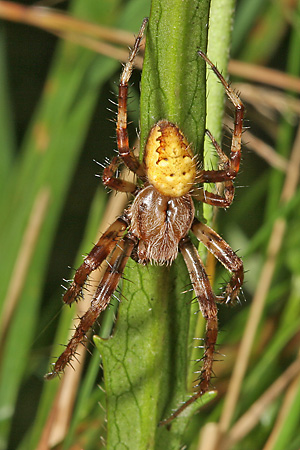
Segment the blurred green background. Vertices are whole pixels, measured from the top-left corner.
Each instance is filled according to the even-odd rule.
[[[1,357],[0,380],[0,449],[49,448],[49,412],[55,415],[52,402],[60,384],[59,380],[45,385],[43,375],[49,368],[50,354],[59,354],[59,344],[66,343],[72,312],[60,303],[62,278],[71,276],[68,266],[77,267],[94,240],[108,197],[95,173],[101,172],[92,159],[102,162],[111,157],[116,147],[113,114],[106,109],[114,109],[108,99],[113,99],[120,73],[120,62],[62,40],[35,27],[3,20],[0,29],[0,173],[1,195],[0,240]],[[245,132],[242,165],[236,184],[236,197],[228,211],[218,211],[213,225],[244,261],[246,273],[243,299],[235,309],[219,307],[220,334],[217,358],[223,361],[216,364],[214,384],[220,395],[194,417],[181,442],[191,449],[201,448],[200,431],[210,438],[215,434],[205,425],[212,422],[224,425],[229,441],[224,438],[216,448],[296,450],[300,448],[299,425],[300,412],[299,367],[297,360],[299,343],[300,307],[299,159],[300,149],[299,131],[300,10],[298,1],[239,0],[236,5],[232,35],[230,78],[246,105],[246,125],[253,136]],[[98,403],[105,404],[104,395],[97,385],[102,380],[96,351],[93,358],[88,357],[72,418],[65,417],[66,425],[60,439],[64,444],[53,441],[58,448],[86,449],[107,448],[98,436],[105,438],[105,415]],[[69,3],[60,3],[54,6],[63,11],[69,10],[79,18],[136,33],[144,16],[149,14],[150,4],[142,0],[126,1],[77,0]],[[239,363],[238,345],[242,341],[245,330],[254,337],[246,372],[243,376],[240,394],[232,410],[224,403],[234,365]],[[130,138],[134,142],[139,124],[138,98],[140,74],[136,69],[133,75]],[[224,281],[227,272],[218,267],[215,276],[215,291]],[[224,145],[231,145],[226,116],[233,117],[230,104],[225,118]],[[283,383],[273,393],[268,390],[280,376]],[[31,216],[38,222],[32,224],[33,234],[26,235]],[[255,402],[262,407],[257,413],[250,408]]]

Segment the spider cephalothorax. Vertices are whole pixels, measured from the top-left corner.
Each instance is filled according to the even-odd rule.
[[[95,270],[109,257],[109,264],[92,299],[90,307],[82,317],[65,350],[57,360],[52,371],[45,378],[50,379],[62,372],[75,356],[78,345],[84,341],[86,333],[94,324],[101,312],[106,309],[122,275],[125,266],[130,256],[143,265],[151,262],[170,265],[180,251],[185,261],[201,312],[206,320],[206,335],[202,369],[196,388],[196,393],[168,419],[161,423],[166,423],[172,419],[209,389],[215,348],[218,332],[218,326],[216,302],[228,303],[237,300],[243,280],[243,265],[240,259],[223,239],[212,229],[195,218],[194,200],[225,208],[231,204],[234,196],[233,180],[236,176],[239,169],[241,154],[241,138],[243,122],[243,103],[203,52],[199,51],[199,55],[208,63],[223,85],[229,98],[235,106],[235,118],[230,157],[224,153],[209,131],[206,132],[221,160],[221,169],[213,171],[197,170],[196,161],[191,148],[184,135],[178,126],[166,120],[160,120],[151,128],[144,151],[144,159],[142,163],[135,157],[129,146],[127,130],[127,93],[134,60],[147,22],[145,18],[120,79],[117,124],[117,139],[119,156],[115,157],[103,173],[103,183],[115,190],[132,193],[135,197],[132,203],[116,221],[104,233],[76,272],[73,280],[63,299],[65,303],[70,304],[81,297],[83,287],[90,273]],[[190,230],[206,247],[231,273],[231,278],[224,291],[223,295],[215,296],[199,254],[188,236]],[[121,160],[143,182],[143,187],[116,177],[116,172]],[[216,183],[224,182],[224,196],[205,191],[202,183]]]

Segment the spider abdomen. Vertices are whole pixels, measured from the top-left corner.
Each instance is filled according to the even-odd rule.
[[[150,131],[145,149],[144,158],[144,164],[148,180],[160,193],[166,196],[179,197],[188,193],[191,189],[195,181],[196,173],[196,161],[190,146],[180,129],[172,123],[166,120],[161,120],[152,127]]]
[[[187,234],[191,226],[194,216],[194,207],[192,199],[189,194],[177,198],[165,196],[159,193],[151,184],[139,192],[132,205],[130,210],[131,220],[130,232],[136,236],[139,240],[138,253],[139,262],[144,264],[150,262],[161,264],[170,264],[177,257],[179,241]]]

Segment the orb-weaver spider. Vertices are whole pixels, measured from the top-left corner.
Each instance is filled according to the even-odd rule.
[[[216,206],[226,208],[232,203],[234,195],[233,181],[238,173],[241,155],[241,139],[244,107],[240,99],[216,68],[202,51],[197,52],[212,69],[223,85],[229,98],[235,107],[235,118],[230,157],[228,158],[209,131],[206,131],[221,161],[220,170],[201,170],[197,168],[196,159],[186,139],[178,126],[166,120],[160,120],[151,128],[145,148],[144,157],[142,164],[135,156],[129,146],[127,127],[127,103],[128,85],[136,55],[148,20],[144,19],[143,23],[120,79],[118,101],[117,132],[118,154],[104,170],[102,183],[115,190],[134,194],[134,201],[100,238],[77,271],[69,288],[64,295],[63,301],[68,304],[80,299],[85,284],[90,273],[98,268],[106,258],[110,258],[107,268],[93,297],[90,307],[82,317],[66,348],[54,365],[53,371],[44,376],[50,379],[61,373],[75,356],[78,345],[84,341],[86,333],[93,326],[99,315],[109,305],[111,297],[118,285],[129,257],[144,265],[150,262],[161,264],[171,264],[177,256],[179,250],[183,256],[201,311],[206,321],[206,334],[202,368],[195,394],[166,420],[161,423],[167,423],[174,418],[190,404],[209,390],[216,342],[218,333],[218,323],[216,302],[230,303],[236,300],[243,282],[243,265],[241,260],[221,237],[212,229],[195,218],[193,199]],[[190,230],[206,247],[232,274],[222,296],[215,296],[199,254],[188,236]],[[116,171],[122,161],[143,183],[143,187],[116,177]],[[202,183],[224,182],[224,192],[223,196],[203,190]]]

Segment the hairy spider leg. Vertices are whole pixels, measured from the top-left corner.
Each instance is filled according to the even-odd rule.
[[[243,128],[244,106],[241,100],[221,74],[216,67],[202,51],[197,52],[212,69],[223,85],[227,95],[235,107],[235,113],[234,126],[231,145],[230,158],[224,153],[220,146],[212,135],[209,130],[205,130],[215,148],[222,162],[220,170],[200,170],[197,176],[197,182],[202,183],[211,183],[224,182],[225,184],[224,197],[207,191],[200,188],[196,189],[192,194],[194,198],[203,202],[216,206],[226,208],[232,203],[234,196],[234,187],[232,182],[236,177],[239,170],[241,157],[241,140]]]
[[[226,208],[230,206],[233,201],[234,197],[234,189],[233,180],[234,177],[224,181],[224,196],[219,195],[208,191],[202,188],[196,188],[192,193],[192,195],[195,199],[211,205],[213,206]],[[217,152],[219,157],[221,161],[221,166],[229,168],[230,166],[230,161],[227,155],[226,155],[209,130],[204,131],[210,139]],[[203,183],[208,174],[214,174],[219,172],[217,171],[208,171],[200,170],[197,176],[197,182]],[[205,176],[202,174],[206,174]],[[229,175],[230,178],[230,172]]]
[[[220,263],[222,263],[227,270],[232,273],[231,278],[225,289],[224,295],[216,297],[217,302],[226,303],[234,302],[237,298],[241,287],[243,283],[244,275],[243,264],[242,260],[238,257],[228,244],[212,229],[195,218],[194,219],[191,229],[199,241],[204,244],[207,249],[217,258]]]
[[[118,256],[120,249],[126,245],[129,237],[122,238],[129,224],[126,218],[122,216],[115,221],[101,237],[76,272],[73,280],[63,297],[63,301],[68,305],[82,297],[82,289],[90,273],[98,268],[111,252],[113,252],[110,263],[112,270],[108,267],[91,303],[91,307],[82,318],[64,352],[58,359],[52,372],[46,375],[47,380],[62,372],[75,355],[77,346],[84,338],[87,331],[94,323],[99,315],[108,305],[112,294],[116,288],[128,258],[132,252],[134,244],[134,239],[130,240],[130,251],[127,256],[125,251]],[[115,174],[118,167],[120,158],[122,158],[127,167],[143,180],[146,178],[143,166],[135,156],[129,146],[127,127],[127,108],[128,84],[133,68],[134,59],[138,51],[148,21],[145,17],[128,60],[124,68],[120,79],[119,88],[117,126],[117,137],[119,156],[114,158],[108,167],[104,169],[103,183],[116,190],[133,193],[137,188],[133,183],[116,179]],[[116,270],[118,264],[122,266],[122,270]],[[111,288],[111,293],[107,294]]]
[[[210,383],[214,359],[214,355],[218,332],[217,305],[216,307],[215,297],[206,272],[197,250],[192,243],[187,235],[179,242],[179,247],[185,261],[199,305],[202,314],[206,321],[206,331],[204,349],[201,372],[199,382],[196,386],[197,392],[168,418],[160,422],[160,425],[167,425],[180,414],[190,405],[210,389]]]
[[[100,238],[89,254],[85,258],[83,262],[75,273],[74,278],[70,286],[63,296],[63,300],[66,304],[70,304],[76,300],[80,299],[82,295],[82,289],[90,273],[98,268],[110,253],[111,253],[117,242],[121,240],[128,226],[127,220],[123,217],[119,217],[107,230]]]
[[[197,52],[206,62],[211,68],[218,78],[224,87],[227,95],[233,104],[235,108],[235,113],[234,126],[232,138],[230,158],[230,169],[237,174],[239,170],[240,161],[241,157],[241,140],[243,128],[244,106],[240,98],[227,82],[222,75],[215,66],[205,54],[201,50]],[[224,170],[224,181],[227,179],[226,170]],[[222,174],[222,170],[217,172]],[[215,181],[223,181],[218,179]]]
[[[104,168],[103,172],[102,179],[104,185],[109,187],[114,190],[121,192],[134,193],[137,189],[136,184],[116,177],[115,174],[119,166],[120,162],[120,157],[114,157],[111,162],[108,166]]]
[[[126,166],[142,180],[146,180],[145,172],[143,166],[135,156],[129,146],[129,142],[127,128],[127,109],[128,87],[129,80],[131,76],[133,68],[134,59],[138,51],[148,21],[147,17],[142,21],[142,25],[138,34],[133,48],[129,56],[129,59],[124,68],[121,75],[119,85],[118,107],[117,124],[117,140],[119,155],[123,160]]]
[[[81,317],[73,335],[64,351],[57,360],[52,371],[44,376],[47,380],[51,379],[63,372],[66,367],[76,355],[77,346],[84,341],[86,334],[93,326],[102,311],[106,309],[109,304],[112,295],[116,289],[121,277],[128,259],[130,256],[135,245],[136,239],[127,235],[116,245],[113,252],[109,263],[101,282],[98,287],[91,302],[91,306],[85,314]]]

